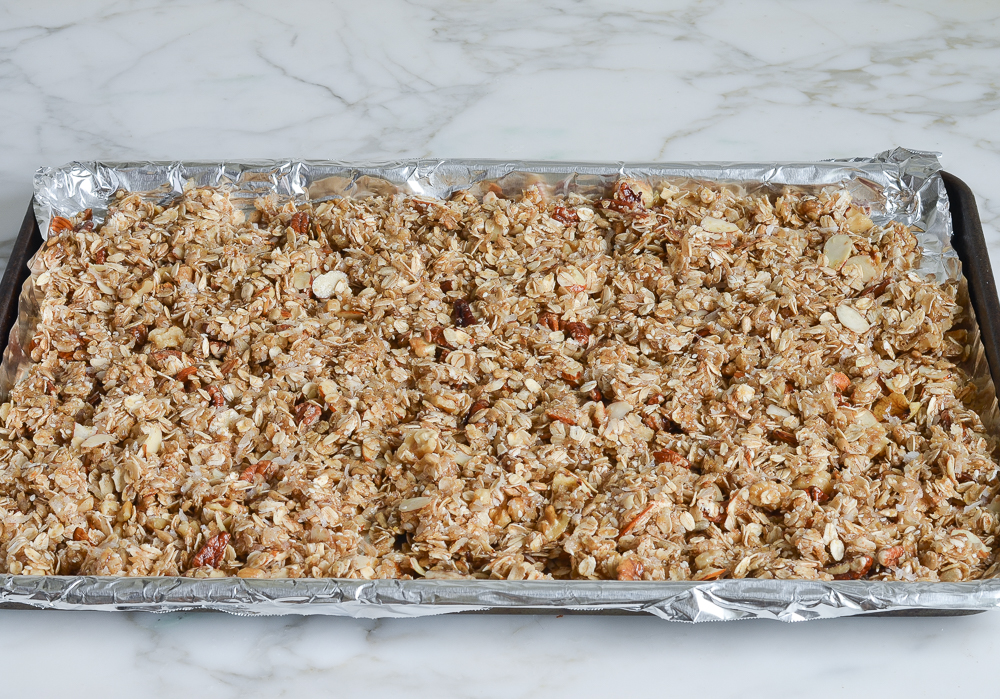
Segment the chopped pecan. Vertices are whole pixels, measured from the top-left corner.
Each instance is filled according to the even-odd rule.
[[[182,369],[174,376],[175,380],[182,382],[186,381],[194,375],[197,371],[197,366],[189,366]]]
[[[596,402],[603,402],[603,396],[600,390],[595,387],[588,392],[588,397],[591,401]]]
[[[858,296],[870,295],[876,298],[882,295],[891,283],[891,278],[887,278],[879,282],[869,286],[861,291]]]
[[[848,572],[837,574],[833,576],[835,580],[856,580],[862,578],[869,572],[874,560],[871,556],[863,555],[853,561]]]
[[[89,536],[87,530],[81,527],[75,527],[73,534],[73,541],[89,541]]]
[[[642,195],[641,192],[635,191],[626,181],[620,181],[616,183],[612,200],[607,203],[607,208],[622,212],[630,211],[643,207]]]
[[[643,422],[646,426],[655,431],[661,431],[665,429],[664,419],[660,414],[655,412],[644,416]]]
[[[680,466],[687,469],[691,469],[691,464],[689,460],[677,452],[670,449],[665,449],[654,451],[652,455],[657,463],[669,463]]]
[[[269,479],[275,469],[273,461],[265,459],[249,466],[241,472],[240,480],[249,482],[253,482],[255,476],[260,475],[265,480]]]
[[[444,280],[440,282],[440,287],[443,292],[448,293],[454,289],[454,285],[452,280]]]
[[[473,404],[463,420],[463,425],[467,425],[469,422],[477,413],[490,407],[489,401],[479,400]]]
[[[625,558],[620,561],[617,571],[617,579],[627,581],[641,580],[644,572],[644,567],[640,559],[634,558]]]
[[[586,345],[590,339],[591,333],[589,328],[585,323],[579,322],[571,322],[565,324],[563,329],[565,333],[570,336],[581,345]]]
[[[50,225],[50,233],[57,234],[66,230],[73,230],[74,227],[70,220],[60,216],[53,216]]]
[[[206,389],[211,398],[212,404],[216,407],[221,407],[225,405],[225,398],[221,390],[217,386],[209,385]]]
[[[792,433],[782,429],[776,429],[771,431],[771,437],[776,440],[794,447],[799,445],[797,439]]]
[[[454,319],[456,324],[460,327],[466,327],[474,325],[478,322],[472,312],[470,304],[465,299],[457,299],[454,304]]]
[[[580,219],[575,210],[568,209],[562,206],[556,206],[553,211],[552,216],[555,219],[564,224],[578,223]]]
[[[106,262],[107,255],[106,252],[106,248],[102,247],[97,250],[94,254],[94,259],[97,264],[102,265]]]
[[[428,335],[427,340],[440,348],[442,347],[448,350],[456,349],[447,340],[444,334],[444,328],[441,326],[435,326],[427,331]]]
[[[836,389],[841,392],[847,389],[851,384],[850,378],[841,372],[834,372],[829,376],[829,380]]]
[[[542,326],[554,331],[558,331],[563,329],[561,317],[555,313],[549,312],[543,312],[538,317],[538,323]]]
[[[235,357],[230,357],[222,364],[220,368],[220,372],[224,375],[230,374],[237,364],[239,360]]]
[[[304,426],[309,426],[314,424],[318,421],[322,414],[322,408],[313,401],[300,403],[296,408],[295,412],[297,424]]]
[[[551,420],[557,421],[570,426],[576,425],[576,419],[569,411],[563,408],[551,408],[546,410],[545,415]]]
[[[226,549],[230,540],[230,534],[227,532],[221,532],[209,539],[196,554],[193,558],[191,567],[196,568],[208,565],[214,568],[218,567],[222,563]]]
[[[138,350],[146,343],[148,335],[148,328],[144,325],[137,325],[132,327],[128,331],[134,341],[133,349]]]
[[[308,232],[309,222],[309,215],[303,212],[297,212],[291,217],[290,226],[297,234],[304,234]]]
[[[807,494],[818,504],[823,504],[829,499],[827,494],[820,488],[816,486],[809,486],[806,490]]]

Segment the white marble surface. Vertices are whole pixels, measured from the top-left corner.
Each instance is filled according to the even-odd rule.
[[[999,252],[1000,195],[993,174],[1000,170],[1000,7],[989,0],[941,0],[815,2],[706,0],[470,2],[172,2],[95,0],[91,2],[0,3],[0,239],[10,242],[27,206],[34,168],[75,159],[202,159],[268,157],[363,159],[414,156],[523,157],[565,159],[811,159],[871,154],[895,145],[943,151],[943,163],[976,191],[991,248]],[[940,697],[988,694],[1000,627],[1000,612],[955,619],[868,619],[787,625],[759,622],[691,627],[635,618],[462,617],[372,622],[322,618],[245,619],[212,614],[153,615],[0,611],[0,659],[6,695],[71,693],[83,696],[201,696],[424,695],[501,697],[618,694],[642,696],[845,696],[860,693]]]

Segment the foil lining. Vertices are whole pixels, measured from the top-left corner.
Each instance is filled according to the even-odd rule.
[[[422,196],[445,197],[460,189],[482,194],[495,182],[508,194],[538,183],[556,193],[599,193],[621,176],[657,182],[711,181],[751,191],[845,186],[858,202],[868,205],[875,223],[898,221],[914,228],[923,253],[919,274],[959,284],[959,299],[966,311],[964,327],[970,331],[971,354],[961,365],[978,389],[973,402],[990,434],[1000,434],[1000,411],[959,259],[951,244],[952,227],[948,201],[936,154],[899,148],[868,158],[808,163],[671,163],[649,164],[457,160],[417,160],[367,164],[315,161],[73,163],[36,172],[34,207],[44,237],[52,218],[90,208],[100,223],[113,193],[121,189],[144,193],[168,203],[189,183],[227,187],[235,200],[250,208],[254,198],[267,194],[313,200],[399,192]],[[269,580],[0,575],[0,605],[61,609],[170,611],[213,610],[245,615],[318,614],[365,618],[410,617],[462,612],[523,612],[647,613],[666,620],[695,622],[760,618],[794,621],[875,613],[950,613],[1000,607],[1000,579],[960,583],[770,580],[747,579],[698,582],[404,580],[291,579]],[[20,295],[18,316],[0,366],[0,394],[4,397],[31,360],[22,349],[37,323],[38,295],[34,282],[38,269],[32,260],[32,272]]]

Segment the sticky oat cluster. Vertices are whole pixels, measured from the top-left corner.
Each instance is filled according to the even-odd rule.
[[[496,186],[483,197],[461,192],[447,201],[401,194],[295,204],[265,197],[245,216],[222,190],[189,188],[168,207],[138,194],[118,193],[102,226],[83,214],[57,219],[35,265],[39,322],[26,348],[33,360],[0,409],[0,569],[9,573],[293,577],[695,580],[742,578],[965,580],[992,574],[999,505],[993,448],[968,400],[974,389],[954,363],[968,352],[954,285],[926,281],[911,271],[920,257],[913,234],[903,225],[876,226],[843,189],[759,193],[704,183],[645,183],[621,179],[602,196],[554,195],[537,186],[510,197]]]

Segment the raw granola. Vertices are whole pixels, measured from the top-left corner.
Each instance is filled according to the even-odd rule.
[[[222,190],[193,188],[166,208],[139,194],[117,193],[102,226],[84,213],[55,220],[37,263],[40,321],[28,346],[33,362],[0,409],[1,571],[17,574],[294,577],[696,580],[743,577],[955,581],[993,575],[999,503],[993,447],[969,401],[974,389],[955,363],[969,352],[954,285],[924,280],[912,271],[919,257],[916,239],[903,225],[876,226],[846,191],[834,188],[766,193],[704,183],[646,183],[622,180],[601,197],[555,196],[538,185],[508,198],[495,186],[483,197],[461,192],[447,201],[401,194],[305,203],[262,199],[245,215]]]

